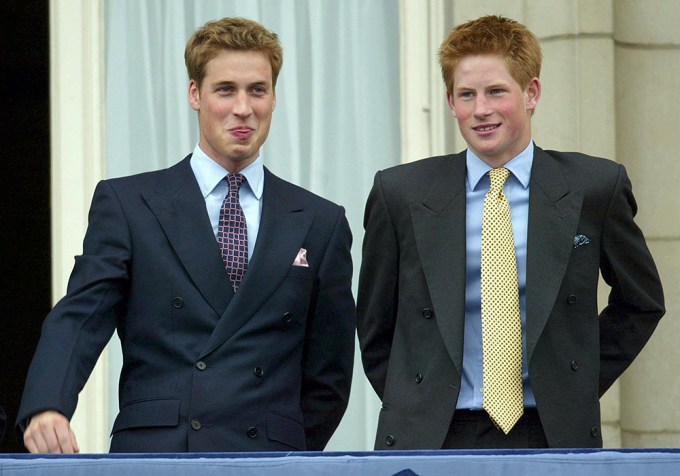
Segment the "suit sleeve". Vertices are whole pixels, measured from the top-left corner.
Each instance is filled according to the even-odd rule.
[[[362,253],[362,261],[359,281],[357,313],[358,335],[361,350],[363,367],[368,379],[379,397],[383,397],[392,342],[395,330],[398,297],[397,288],[399,269],[399,246],[393,223],[386,203],[381,180],[381,173],[377,172],[374,184],[367,201],[364,220],[365,232]]]
[[[619,174],[603,227],[601,255],[601,271],[604,279],[611,287],[608,304],[600,314],[600,351],[601,361],[599,394],[603,394],[633,361],[651,336],[659,320],[665,312],[662,286],[657,270],[642,233],[634,221],[637,207],[624,166],[619,166]]]
[[[95,191],[89,215],[89,225],[83,244],[83,254],[75,258],[75,265],[70,277],[66,295],[47,316],[43,324],[41,336],[28,373],[17,421],[17,429],[21,433],[27,420],[36,413],[50,409],[58,411],[70,419],[75,410],[79,393],[85,384],[101,352],[109,340],[116,326],[116,318],[121,307],[126,290],[130,252],[130,240],[126,222],[122,208],[111,186],[106,182],[100,182]]]
[[[353,370],[356,314],[356,309],[351,287],[352,280],[351,233],[343,208],[338,207],[338,212],[330,239],[318,272],[308,318],[308,325],[302,364],[303,374],[301,405],[304,417],[307,450],[322,451],[338,425],[348,405]]]

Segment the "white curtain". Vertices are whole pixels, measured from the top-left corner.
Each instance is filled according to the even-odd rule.
[[[106,43],[105,67],[106,71],[106,176],[114,177],[171,166],[190,153],[198,140],[197,120],[187,101],[188,82],[183,57],[185,43],[195,29],[208,21],[226,16],[242,16],[258,21],[278,34],[284,49],[284,62],[277,86],[277,105],[270,134],[263,151],[265,163],[274,173],[344,206],[354,235],[355,291],[361,252],[363,207],[376,170],[399,163],[400,152],[399,17],[398,0],[106,0],[105,19]],[[372,449],[379,403],[363,374],[358,351],[349,410],[327,450],[363,450]],[[113,342],[110,353],[111,382],[110,405],[112,418],[117,414],[117,382],[121,360],[119,347]]]

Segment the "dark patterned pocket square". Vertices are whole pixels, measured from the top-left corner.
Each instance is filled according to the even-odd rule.
[[[573,243],[573,247],[576,248],[580,246],[587,245],[591,242],[590,241],[588,237],[584,235],[576,235],[574,238]]]

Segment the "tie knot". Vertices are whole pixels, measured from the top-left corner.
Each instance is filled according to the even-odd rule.
[[[238,191],[241,185],[246,181],[245,176],[239,173],[232,173],[227,175],[226,179],[228,183],[230,191]]]
[[[498,191],[502,190],[502,188],[510,173],[508,169],[504,168],[497,168],[489,170],[490,184],[490,190]]]

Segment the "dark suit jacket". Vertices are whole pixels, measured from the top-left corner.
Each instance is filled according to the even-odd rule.
[[[41,339],[28,375],[18,420],[19,425],[34,413],[53,408],[70,418],[76,408],[77,396],[115,328],[121,340],[124,360],[119,389],[120,411],[113,426],[112,452],[322,450],[337,426],[348,403],[353,362],[355,309],[351,288],[351,235],[343,208],[280,179],[266,169],[260,230],[253,255],[238,293],[233,293],[208,217],[205,204],[187,158],[167,170],[100,182],[94,194],[82,255],[77,257],[66,295],[45,320]],[[300,248],[306,248],[309,267],[292,266]]]
[[[526,294],[526,334],[529,375],[547,440],[552,447],[601,447],[599,397],[611,386],[642,349],[664,312],[662,287],[642,233],[633,220],[637,208],[624,167],[613,162],[573,153],[536,150],[531,174],[528,228]],[[461,381],[465,308],[466,240],[465,152],[398,166],[378,173],[367,203],[365,219],[365,236],[358,299],[358,332],[365,372],[382,402],[375,448],[441,448],[454,412]],[[608,304],[598,316],[597,290],[600,271],[611,288]],[[574,247],[575,235],[586,235],[590,244]]]

